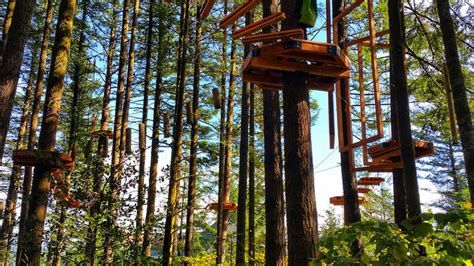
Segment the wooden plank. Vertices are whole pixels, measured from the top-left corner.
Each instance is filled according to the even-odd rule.
[[[330,0],[326,0],[326,38],[327,43],[331,43],[331,20],[329,19],[331,15],[331,2]]]
[[[375,44],[376,48],[386,49],[390,49],[390,44],[381,43],[377,43]],[[361,42],[363,43],[359,43],[363,46],[370,47],[370,43],[368,42]]]
[[[268,16],[261,20],[250,24],[237,30],[233,32],[232,37],[234,39],[242,37],[246,35],[248,35],[254,32],[262,29],[280,21],[286,18],[286,16],[284,12],[280,12],[270,16]]]
[[[303,38],[304,34],[304,33],[303,29],[297,28],[299,29],[293,29],[277,32],[265,33],[246,36],[245,35],[242,39],[242,43],[245,44],[250,44],[258,42],[270,42],[278,40],[282,40],[286,39],[295,38],[299,39]]]
[[[231,24],[235,23],[239,18],[243,16],[256,6],[260,1],[261,0],[251,0],[241,5],[222,19],[220,22],[220,28],[225,28]]]
[[[336,16],[333,20],[333,25],[336,25],[338,21],[345,17],[347,15],[356,8],[362,4],[365,0],[357,0],[356,2],[348,7],[341,11],[339,15]]]
[[[200,15],[202,19],[206,19],[209,14],[212,8],[215,3],[215,0],[206,0],[204,4]]]
[[[363,66],[363,60],[362,47],[359,43],[358,48],[358,65],[359,93],[360,108],[361,122],[361,131],[362,139],[366,139],[366,125],[365,104],[365,89],[364,78],[363,73],[364,75]],[[362,148],[363,162],[366,166],[368,163],[367,145],[363,143]]]

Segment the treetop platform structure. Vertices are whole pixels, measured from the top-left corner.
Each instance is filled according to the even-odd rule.
[[[49,167],[53,169],[67,169],[69,170],[74,168],[74,162],[69,154],[62,153],[54,151],[36,150],[16,150],[13,155],[13,161],[15,165],[24,166],[29,166],[33,167],[38,166],[45,166]]]
[[[329,199],[330,204],[337,206],[343,206],[345,201],[344,200],[344,196],[334,196]],[[358,199],[358,203],[362,205],[365,204],[367,204],[367,199],[364,197],[359,196]]]

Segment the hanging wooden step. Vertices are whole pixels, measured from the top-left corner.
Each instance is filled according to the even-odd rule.
[[[237,21],[239,18],[243,16],[256,6],[261,0],[250,0],[243,4],[227,15],[220,21],[220,28],[225,28],[230,25]]]
[[[206,0],[202,8],[200,15],[201,19],[203,19],[207,18],[211,10],[215,3],[215,0]]]
[[[329,43],[317,42],[300,39],[291,39],[289,40],[263,45],[259,48],[253,50],[253,54],[271,58],[295,59],[291,61],[301,61],[306,64],[310,63],[316,65],[326,67],[328,71],[334,68],[337,69],[349,70],[349,60],[345,54],[340,50],[338,46]],[[348,70],[344,77],[349,77],[349,73]]]
[[[74,162],[69,154],[61,153],[53,151],[37,150],[18,150],[14,152],[12,159],[15,165],[24,166],[47,166],[53,168],[57,168],[61,169],[63,168],[70,169],[74,168]]]
[[[386,142],[385,142],[372,146],[368,149],[368,153],[372,158],[373,162],[382,162],[386,161],[390,162],[395,160],[396,161],[401,161],[400,149],[400,145],[399,141],[395,140],[391,140]],[[421,158],[427,156],[434,155],[435,151],[433,143],[431,142],[417,140],[414,141],[415,153],[415,158]]]
[[[379,185],[386,179],[379,177],[363,177],[359,179],[357,183],[359,184],[357,185],[367,185],[365,186],[374,185]]]
[[[257,69],[255,70],[244,71],[242,77],[244,81],[256,84],[263,89],[282,90],[284,85],[283,82],[283,73],[279,71],[269,70],[268,71]],[[308,75],[307,82],[307,88],[311,90],[315,90],[331,92],[333,91],[334,79],[332,78],[328,78],[311,75]]]
[[[250,24],[233,32],[232,36],[233,40],[247,35],[253,34],[252,33],[267,27],[280,21],[286,18],[286,16],[284,12],[280,12],[266,17],[259,21]]]
[[[357,190],[358,194],[359,193],[365,194],[371,192],[369,191],[373,191],[369,188],[365,187],[358,187]]]
[[[344,200],[344,196],[333,196],[335,197],[331,197],[329,201],[331,202],[329,203],[336,206],[340,206],[344,205],[345,201]],[[358,204],[362,205],[367,203],[367,201],[365,197],[358,196]]]
[[[92,134],[93,137],[97,137],[104,136],[108,138],[112,138],[113,136],[113,132],[110,130],[95,130],[97,131],[93,131]]]
[[[236,211],[238,209],[238,205],[236,203],[232,202],[224,202],[224,204],[223,209],[229,211]],[[209,208],[207,209],[217,211],[218,209],[218,203],[211,203],[205,208]]]
[[[375,173],[388,172],[392,172],[394,168],[402,168],[402,164],[401,163],[383,162],[369,162],[369,164],[365,166],[357,167],[352,168],[352,172],[364,172]]]
[[[300,39],[304,38],[304,30],[299,28],[295,29],[293,29],[276,32],[258,34],[245,36],[242,39],[242,43],[245,44],[250,44],[259,42],[266,43],[275,41],[280,40],[296,39]]]

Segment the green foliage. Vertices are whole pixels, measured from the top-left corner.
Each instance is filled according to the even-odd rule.
[[[470,209],[458,209],[443,213],[426,213],[422,215],[422,223],[413,226],[409,221],[404,221],[403,225],[407,230],[401,230],[396,224],[377,221],[368,221],[341,228],[332,234],[323,236],[320,241],[319,246],[320,256],[311,265],[323,265],[327,264],[344,265],[351,263],[378,265],[400,265],[404,264],[417,265],[471,265],[474,258],[474,212]],[[351,256],[350,248],[353,242],[361,240],[364,244],[364,248],[355,256]]]

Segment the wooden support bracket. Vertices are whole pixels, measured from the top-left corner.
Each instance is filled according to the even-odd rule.
[[[346,16],[356,8],[362,4],[365,0],[357,0],[355,3],[344,9],[333,19],[332,26],[337,25],[337,22]]]
[[[363,43],[370,41],[371,37],[370,35],[361,38],[350,41],[345,45],[349,46],[356,45],[356,44]],[[386,35],[389,34],[389,30],[388,29],[375,33],[376,38],[377,37],[381,37]]]
[[[236,203],[232,202],[224,202],[224,210],[229,211],[236,211],[238,209],[238,205]],[[217,211],[218,209],[218,203],[211,203],[205,208],[209,208],[207,209]]]
[[[220,21],[220,28],[225,28],[230,25],[232,24],[247,13],[257,5],[261,0],[250,0],[243,4],[227,15]]]
[[[329,201],[330,201],[331,204],[337,206],[341,206],[345,204],[344,196],[334,196],[336,197],[331,197]],[[367,201],[365,197],[358,196],[358,204],[362,205],[367,203]]]
[[[284,12],[280,12],[270,16],[268,16],[261,20],[250,24],[233,32],[232,37],[234,39],[242,37],[267,27],[282,20],[286,18],[286,16]]]

